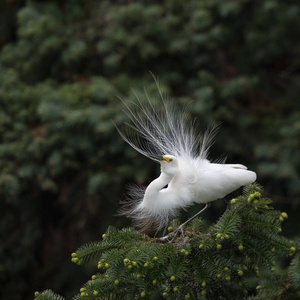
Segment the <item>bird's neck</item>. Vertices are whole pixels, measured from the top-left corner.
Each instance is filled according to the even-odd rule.
[[[174,176],[175,175],[170,175],[165,173],[161,173],[159,177],[151,182],[147,188],[145,192],[144,198],[143,201],[145,205],[153,203],[153,201],[157,200],[159,193],[166,185],[168,185]]]

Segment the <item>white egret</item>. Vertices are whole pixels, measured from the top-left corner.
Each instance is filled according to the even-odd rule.
[[[206,204],[205,208],[188,221],[181,225],[180,228],[208,207],[209,202],[222,198],[235,190],[256,180],[256,173],[248,170],[244,165],[238,164],[212,163],[207,158],[209,149],[213,141],[216,131],[216,126],[201,136],[194,122],[189,120],[186,110],[180,112],[173,102],[165,99],[156,81],[161,99],[157,102],[153,102],[146,93],[148,101],[144,103],[138,99],[134,109],[125,104],[127,114],[131,120],[131,124],[127,124],[127,130],[118,129],[123,139],[136,150],[142,154],[160,163],[161,167],[161,174],[146,187],[132,186],[129,191],[130,200],[125,202],[122,213],[133,219],[135,226],[143,229],[155,224],[157,231],[168,226],[169,221],[178,215],[182,209],[186,209],[195,203]]]

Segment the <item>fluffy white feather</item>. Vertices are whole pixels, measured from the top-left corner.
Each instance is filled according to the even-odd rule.
[[[135,186],[131,187],[129,192],[130,200],[125,203],[123,213],[133,219],[136,226],[143,229],[154,224],[159,229],[165,227],[172,218],[177,217],[180,211],[196,203],[207,203],[222,198],[240,187],[256,181],[256,174],[240,164],[225,164],[211,163],[207,158],[209,149],[213,141],[217,127],[208,130],[204,135],[200,134],[195,123],[189,119],[186,110],[181,111],[170,101],[165,99],[158,86],[161,98],[156,102],[152,102],[146,93],[148,102],[142,103],[138,97],[134,110],[126,106],[126,112],[131,121],[125,130],[118,130],[124,140],[136,150],[161,164],[161,173],[159,177],[151,182],[147,188]]]

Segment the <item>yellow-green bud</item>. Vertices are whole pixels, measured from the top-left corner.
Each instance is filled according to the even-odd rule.
[[[71,254],[72,259],[73,258],[77,257],[77,252],[76,254],[75,252]]]
[[[146,295],[146,291],[144,291],[141,293],[141,297],[145,297]]]
[[[281,215],[285,220],[286,218],[287,220],[288,216],[286,212],[282,212]]]
[[[149,265],[149,263],[147,261],[145,264],[144,262],[144,266],[146,269]]]
[[[102,238],[105,239],[107,235],[105,233],[104,235],[103,233]]]
[[[78,257],[74,257],[70,260],[73,261],[71,262],[78,263],[79,260]]]
[[[128,269],[132,269],[133,266],[132,265],[128,265]]]
[[[279,216],[280,223],[281,222],[285,221],[283,220],[285,219],[281,216]]]
[[[223,237],[222,236],[221,232],[220,234],[219,232],[216,237],[219,238]]]
[[[157,284],[157,280],[155,278],[152,283],[155,285]]]
[[[173,231],[173,227],[171,226],[169,226],[168,229],[169,232]]]
[[[224,271],[229,271],[229,268],[228,267],[224,267]]]
[[[221,278],[221,274],[219,272],[217,275],[217,278]]]
[[[229,281],[231,280],[231,277],[228,275],[226,275],[225,278],[228,282]]]
[[[204,280],[201,285],[203,286],[201,287],[206,287],[206,282]]]
[[[80,294],[82,298],[83,297],[87,295],[85,294],[87,293],[83,292]]]
[[[222,249],[222,245],[221,244],[217,244],[217,248],[218,250]]]
[[[174,280],[176,279],[174,275],[170,277],[171,282],[172,281],[176,281]]]
[[[158,259],[158,257],[156,256],[152,258],[154,259],[152,260],[157,261]]]
[[[256,288],[256,290],[260,290],[261,288],[261,286],[259,284]]]
[[[200,244],[199,247],[199,249],[202,249],[204,245],[202,244]]]
[[[278,231],[279,233],[283,231],[282,230],[279,226]]]
[[[130,262],[131,261],[127,258],[125,258],[123,262],[126,264]]]
[[[105,267],[108,268],[109,267],[109,263],[105,263]]]
[[[118,285],[119,284],[119,280],[117,279],[114,281],[115,285]]]
[[[168,294],[169,293],[165,292],[162,294],[165,299],[168,295]]]
[[[174,292],[177,292],[178,290],[178,286],[175,286],[173,289]]]
[[[202,295],[206,295],[206,290],[205,289],[201,291],[201,293]]]
[[[98,293],[95,289],[93,292],[93,295],[97,296],[98,294]]]
[[[238,250],[242,251],[244,248],[242,244],[239,244],[238,249]]]
[[[81,288],[80,291],[80,293],[85,292],[87,290],[85,288]]]
[[[95,275],[94,275],[90,278],[93,280],[94,280],[98,277]]]
[[[243,271],[239,269],[238,271],[238,275],[241,276],[243,276]]]
[[[185,295],[185,299],[190,299],[190,294],[189,293]]]
[[[276,248],[275,250],[275,247],[272,247],[271,250],[271,252],[275,252]]]
[[[235,198],[230,201],[232,205],[236,204],[237,203],[237,199]]]
[[[35,293],[34,293],[35,298],[36,297],[40,294],[37,290]]]
[[[138,279],[141,278],[141,274],[138,273],[136,276]]]
[[[134,266],[138,266],[137,265],[136,261],[132,261],[132,265]]]
[[[228,239],[229,239],[230,236],[227,234],[225,234],[225,238]]]

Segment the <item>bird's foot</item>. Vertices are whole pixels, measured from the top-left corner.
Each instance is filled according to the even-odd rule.
[[[169,242],[173,242],[178,235],[180,231],[181,232],[181,236],[184,237],[184,230],[185,224],[181,224],[181,225],[177,227],[174,231],[168,234],[167,235],[160,238],[159,239],[160,241],[164,241],[168,240]]]

